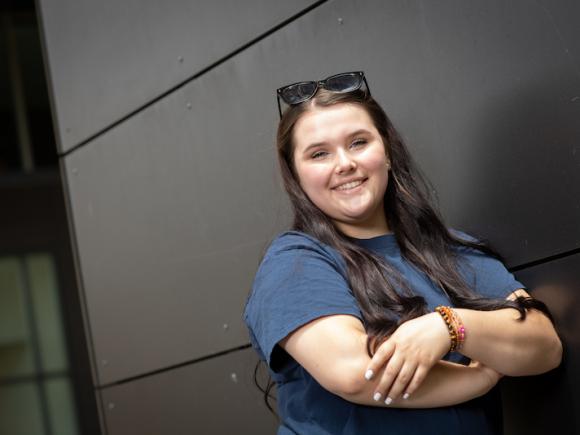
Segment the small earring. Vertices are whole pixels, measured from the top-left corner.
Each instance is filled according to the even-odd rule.
[[[386,165],[388,169],[389,167],[390,169],[390,162],[387,161]]]

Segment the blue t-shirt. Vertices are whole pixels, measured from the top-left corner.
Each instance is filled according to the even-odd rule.
[[[428,434],[433,433],[483,435],[502,433],[501,400],[497,386],[483,396],[455,406],[415,409],[376,407],[352,403],[326,390],[277,343],[299,327],[319,317],[336,314],[351,314],[363,321],[357,302],[346,281],[346,265],[337,251],[312,237],[298,231],[287,231],[278,236],[270,245],[258,269],[243,315],[248,328],[251,342],[261,359],[268,363],[270,374],[276,383],[278,412],[281,420],[277,435],[364,434]],[[526,287],[515,279],[500,261],[473,249],[458,247],[460,272],[472,289],[480,295],[505,299],[514,290]],[[424,297],[431,311],[438,305],[452,305],[444,293],[434,285],[430,279],[402,258],[395,235],[389,234],[367,239],[354,239],[356,243],[385,257],[389,264],[399,270],[415,293]],[[467,364],[469,359],[452,351],[444,359]],[[451,230],[464,239],[476,240],[463,232]]]

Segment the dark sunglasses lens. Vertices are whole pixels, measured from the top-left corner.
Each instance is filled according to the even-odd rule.
[[[338,92],[348,92],[353,91],[357,89],[361,86],[362,82],[362,76],[358,74],[343,74],[327,79],[325,83],[325,88],[331,91]]]
[[[287,87],[282,90],[281,95],[284,101],[288,104],[297,104],[308,99],[313,95],[316,90],[317,86],[315,82],[302,82]]]

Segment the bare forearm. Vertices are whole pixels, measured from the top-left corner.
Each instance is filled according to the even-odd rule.
[[[549,319],[537,310],[528,310],[525,321],[518,321],[519,313],[515,310],[510,308],[493,311],[479,311],[467,309],[456,309],[466,328],[467,334],[461,353],[470,358],[479,361],[501,373],[512,376],[518,376],[540,374],[557,367],[560,362],[562,350],[560,341]]]
[[[482,370],[445,361],[441,361],[434,365],[421,385],[413,395],[407,399],[400,398],[393,401],[390,405],[386,405],[382,400],[376,402],[373,397],[380,375],[375,377],[375,381],[367,381],[361,384],[360,390],[353,394],[341,394],[343,398],[351,402],[365,405],[386,407],[405,408],[425,408],[449,406],[465,402],[484,394],[492,388],[494,383]]]

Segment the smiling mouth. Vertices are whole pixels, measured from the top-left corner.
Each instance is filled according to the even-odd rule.
[[[367,178],[365,178],[361,180],[358,180],[343,184],[334,188],[334,190],[341,191],[346,191],[354,189],[366,182]]]

